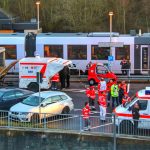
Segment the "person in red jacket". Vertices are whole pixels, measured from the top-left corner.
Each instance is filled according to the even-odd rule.
[[[101,92],[100,94],[99,92],[98,98],[98,102],[100,110],[100,120],[104,122],[105,122],[106,118],[106,110],[107,106],[106,97],[106,93],[105,92]]]
[[[129,96],[127,92],[126,92],[123,97],[122,102],[123,106],[127,101],[128,103],[131,99]]]
[[[119,85],[119,103],[122,104],[122,99],[124,95],[127,91],[127,86],[125,82],[126,81],[122,81]]]
[[[82,114],[84,121],[84,130],[90,130],[90,110],[89,103],[87,102],[85,102],[85,106],[82,110]]]
[[[110,106],[111,92],[111,87],[114,83],[114,80],[112,79],[111,78],[107,84],[107,93],[108,91],[107,98],[107,106],[109,107]]]
[[[86,94],[89,99],[89,104],[91,108],[91,110],[95,110],[95,105],[94,107],[95,103],[96,94],[94,86],[90,86],[90,87],[86,89]]]
[[[107,89],[107,85],[105,80],[103,79],[105,78],[101,78],[100,82],[98,84],[98,92],[104,92],[102,91],[106,92]]]
[[[51,78],[51,83],[52,81],[51,86],[51,90],[58,90],[58,83],[60,80],[59,74],[58,73],[56,74]]]

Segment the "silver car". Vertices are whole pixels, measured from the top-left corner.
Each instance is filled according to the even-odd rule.
[[[10,108],[9,116],[10,118],[24,122],[34,122],[41,119],[49,117],[54,116],[61,114],[68,114],[72,109],[73,111],[74,105],[72,101],[72,98],[67,95],[66,93],[57,91],[46,91],[42,92],[33,94],[19,103],[15,105]]]

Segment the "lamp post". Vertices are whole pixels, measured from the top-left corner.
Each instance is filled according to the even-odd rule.
[[[110,22],[110,57],[112,57],[112,20],[113,12],[111,12],[113,11],[109,12]],[[110,62],[110,70],[111,68],[111,60]]]
[[[37,21],[38,25],[37,29],[39,30],[39,9],[40,1],[38,1],[36,2],[37,8]]]

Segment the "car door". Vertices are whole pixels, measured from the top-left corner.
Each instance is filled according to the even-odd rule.
[[[138,128],[149,129],[150,129],[150,125],[149,124],[150,120],[149,115],[148,100],[141,99],[137,101],[139,105],[140,109],[139,111],[140,115],[140,119],[138,124]]]
[[[15,92],[13,91],[8,91],[10,92],[5,92],[5,93],[2,98],[0,104],[0,110],[9,110],[11,106],[12,106],[16,103],[16,99]]]
[[[60,100],[61,100],[60,96],[53,96],[51,97],[50,97],[44,100],[42,103],[43,106],[41,108],[41,112],[43,113],[47,113],[46,117],[47,116],[53,116],[57,114],[60,114],[61,113],[60,106]]]

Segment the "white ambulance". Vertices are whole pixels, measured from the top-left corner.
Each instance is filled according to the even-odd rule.
[[[38,91],[39,87],[38,83],[37,82],[37,72],[40,72],[42,75],[42,81],[43,81],[40,85],[41,89],[49,89],[51,85],[50,79],[57,73],[64,68],[64,66],[71,64],[71,61],[53,57],[49,58],[35,57],[27,57],[29,58],[24,58],[19,61],[19,88],[26,88],[30,90]]]
[[[134,125],[134,123],[132,117],[132,109],[135,103],[138,103],[140,108],[139,112],[140,114],[140,116],[138,124],[138,128],[141,129],[150,129],[150,87],[146,87],[146,88],[139,91],[138,91],[134,97],[132,97],[131,101],[119,106],[114,109],[114,112],[116,116],[116,120],[115,122],[117,127],[119,127],[122,131],[125,130],[131,130]]]

